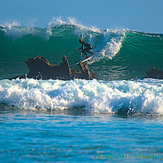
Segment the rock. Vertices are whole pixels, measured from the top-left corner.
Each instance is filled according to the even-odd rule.
[[[60,71],[62,72],[60,72],[62,75],[63,76],[70,78],[71,74],[71,69],[68,62],[67,57],[64,56],[63,59],[63,63],[60,64]]]
[[[159,79],[163,79],[163,71],[159,70],[154,67],[153,66],[152,70],[146,72],[147,76],[144,78],[150,78]]]
[[[46,79],[47,77],[47,79],[51,77],[49,76],[53,76],[53,67],[57,66],[55,65],[51,65],[49,61],[46,59],[40,56],[36,57],[27,59],[29,60],[27,61],[25,61],[29,69],[29,73],[27,75],[28,78],[36,78],[34,79],[38,78],[37,79],[39,78],[40,80],[41,76]]]
[[[88,70],[88,65],[85,63],[80,61],[79,64],[79,65],[81,72],[83,78],[85,79],[89,79],[91,75],[89,69]]]
[[[13,78],[11,78],[9,79],[24,78],[28,77],[26,78],[42,79],[46,80],[47,79],[53,79],[68,80],[76,78],[90,80],[96,78],[96,76],[95,74],[90,72],[87,64],[85,63],[80,62],[79,64],[80,70],[73,70],[71,69],[66,56],[63,57],[63,62],[58,66],[57,67],[54,63],[53,65],[46,59],[44,57],[38,56],[39,57],[29,58],[28,61],[25,61],[29,69],[29,73],[26,75],[16,76]]]

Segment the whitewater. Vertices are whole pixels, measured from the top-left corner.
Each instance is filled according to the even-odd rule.
[[[96,27],[89,27],[76,22],[73,18],[65,21],[60,18],[55,18],[45,27],[23,26],[16,22],[3,24],[0,25],[0,90],[0,158],[1,162],[91,162],[122,162],[126,161],[131,162],[162,162],[163,158],[162,138],[163,132],[163,80],[144,78],[146,75],[146,71],[151,70],[154,65],[158,70],[163,70],[163,47],[163,35],[161,34],[140,32],[127,29],[100,29]],[[81,47],[77,39],[81,38],[92,45],[94,54],[92,58],[87,63],[91,72],[96,73],[97,79],[92,80],[76,79],[64,81],[62,80],[38,80],[26,78],[27,79],[8,79],[18,75],[27,74],[29,71],[25,62],[29,58],[41,56],[49,60],[51,64],[59,65],[62,61],[63,56],[67,56],[71,69],[78,69],[77,63],[83,57],[80,57],[80,51],[76,52],[75,49]]]
[[[125,114],[141,113],[152,114],[163,114],[162,105],[163,107],[163,81],[155,80],[151,79],[132,81],[101,81],[93,80],[89,81],[76,79],[69,81],[53,80],[43,81],[45,80],[23,79],[17,79],[12,81],[6,80],[0,80],[0,103],[6,104],[12,106],[16,108],[25,109],[39,109],[43,110],[46,109],[53,110],[57,109],[59,110],[76,108],[77,109],[83,109],[91,112],[98,113],[119,113],[120,111]]]
[[[19,26],[16,22],[12,24],[6,24],[0,26],[0,35],[1,43],[0,52],[2,56],[0,67],[1,74],[0,79],[8,78],[21,74],[28,73],[27,67],[23,62],[29,58],[34,57],[39,55],[44,57],[48,59],[52,63],[59,64],[62,60],[63,56],[67,56],[71,67],[72,68],[76,69],[76,65],[82,57],[80,59],[80,52],[75,52],[74,49],[81,47],[77,39],[81,38],[85,41],[90,43],[93,47],[94,56],[88,63],[90,70],[94,71],[97,75],[99,80],[127,80],[141,78],[146,75],[146,71],[151,70],[153,66],[161,70],[163,69],[162,62],[162,53],[163,35],[161,34],[146,33],[127,30],[126,29],[120,30],[106,29],[104,30],[93,27],[87,27],[81,24],[76,23],[74,19],[70,19],[66,22],[58,18],[49,23],[46,28],[37,27],[33,27]]]
[[[117,113],[119,109],[126,109],[130,112],[143,113],[157,113],[162,114],[162,97],[163,93],[161,80],[154,80],[149,79],[139,80],[146,75],[146,71],[151,69],[155,65],[158,69],[163,69],[162,60],[162,51],[163,36],[160,34],[145,33],[126,30],[116,30],[108,29],[104,30],[93,27],[87,27],[76,22],[75,19],[70,19],[66,22],[59,18],[57,18],[48,24],[47,28],[19,26],[17,23],[1,25],[0,30],[0,37],[2,46],[0,47],[1,57],[2,55],[0,70],[1,74],[0,89],[1,92],[0,103],[4,103],[18,108],[27,109],[35,108],[38,109],[65,109],[77,107],[81,107],[87,110],[95,112]],[[24,62],[28,58],[40,55],[46,58],[52,63],[59,64],[63,56],[67,56],[68,59],[72,68],[77,68],[76,64],[80,58],[79,54],[73,50],[80,46],[78,42],[79,37],[92,44],[94,54],[91,60],[87,62],[91,71],[95,73],[98,79],[90,81],[80,80],[75,79],[71,81],[43,81],[45,80],[37,81],[32,79],[7,81],[7,78],[18,75],[28,73],[28,69]]]

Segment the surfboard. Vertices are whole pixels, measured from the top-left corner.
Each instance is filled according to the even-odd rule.
[[[86,56],[85,58],[80,61],[83,62],[87,61],[91,59],[93,55],[91,55],[87,58]]]
[[[91,55],[87,58],[86,56],[84,59],[80,60],[81,62],[85,62],[91,59],[93,55]],[[76,63],[79,64],[79,63],[80,62]]]

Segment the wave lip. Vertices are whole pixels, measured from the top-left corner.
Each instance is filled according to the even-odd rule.
[[[68,58],[73,69],[76,69],[75,64],[79,62],[82,58],[80,58],[80,51],[76,52],[73,50],[81,46],[78,41],[79,38],[83,38],[83,40],[89,43],[93,46],[93,54],[92,59],[87,62],[89,64],[89,68],[92,69],[99,79],[106,80],[136,79],[145,76],[145,72],[149,70],[154,66],[159,70],[163,70],[162,61],[162,57],[163,51],[162,47],[163,43],[163,35],[159,34],[148,33],[126,30],[100,29],[96,27],[89,26],[85,26],[79,23],[73,18],[69,18],[67,21],[60,18],[54,18],[47,26],[46,28],[38,28],[31,26],[30,27],[22,26],[15,22],[11,24],[0,25],[0,40],[1,44],[0,51],[3,57],[1,61],[0,68],[1,75],[0,79],[8,78],[19,74],[28,73],[24,61],[31,57],[42,56],[48,59],[52,63],[59,64],[64,55]],[[27,71],[25,73],[21,70]]]
[[[53,40],[55,46],[55,40],[58,40],[59,45],[64,43],[59,41],[61,40],[59,39],[64,39],[65,41],[72,42],[76,42],[76,47],[79,46],[78,39],[83,37],[84,41],[91,43],[93,47],[94,54],[93,59],[89,64],[91,64],[105,58],[106,59],[111,59],[118,53],[122,46],[122,42],[125,37],[125,30],[112,30],[110,29],[102,30],[92,26],[93,27],[88,27],[78,23],[76,21],[74,18],[70,18],[69,17],[67,21],[65,21],[60,18],[53,18],[53,20],[48,24],[47,28],[41,28],[31,27],[19,26],[19,24],[15,22],[11,24],[6,23],[5,25],[1,26],[0,30],[4,32],[7,37],[12,38],[13,41],[15,41],[19,38],[23,38],[23,39],[28,41],[33,40],[33,37],[36,36],[44,40],[45,42],[49,40]],[[63,47],[59,50],[62,51]],[[25,36],[31,36],[30,38]],[[29,42],[25,43],[29,45]],[[72,54],[72,50],[71,48],[71,52]],[[66,53],[70,53],[69,51]],[[37,42],[36,45],[38,44]]]
[[[99,61],[103,59],[111,59],[109,60],[113,59],[113,58],[120,50],[122,46],[122,43],[125,38],[125,36],[126,30],[115,30],[107,29],[107,30],[103,32],[103,36],[101,37],[103,37],[99,44],[98,45],[95,49],[95,55],[93,56],[93,60],[92,60],[87,64],[91,64],[95,62]]]
[[[44,28],[30,27],[22,26],[18,26],[20,25],[16,22],[15,22],[11,24],[6,23],[5,25],[1,25],[1,29],[0,30],[4,32],[6,36],[10,38],[14,41],[18,39],[19,38],[21,38],[28,35],[36,36],[40,36],[39,37],[46,40],[47,38],[48,40],[48,35],[46,35],[46,29]]]
[[[43,81],[45,80],[23,79],[17,79],[12,81],[6,80],[0,80],[0,103],[2,103],[22,109],[39,109],[62,110],[76,108],[76,109],[81,108],[90,112],[105,113],[119,113],[127,108],[127,113],[154,114],[163,114],[163,80],[153,80],[149,79],[133,81],[114,81],[108,82],[93,80],[89,81],[83,80],[77,80],[77,79],[69,81],[51,80]]]
[[[101,31],[101,30],[92,26],[93,27],[87,27],[81,24],[77,23],[76,19],[74,18],[69,18],[65,21],[60,17],[55,18],[55,16],[48,24],[46,28],[37,27],[29,26],[22,26],[18,23],[17,22],[9,23],[5,23],[4,25],[0,25],[0,30],[5,32],[6,36],[11,38],[15,41],[16,39],[27,35],[31,35],[38,36],[45,39],[46,40],[50,39],[51,36],[54,36],[55,29],[59,28],[64,31],[64,29],[61,27],[65,27],[65,30],[66,30],[68,26],[70,29],[74,29],[74,34],[79,35],[79,34],[84,36],[88,31],[96,32],[100,33]]]

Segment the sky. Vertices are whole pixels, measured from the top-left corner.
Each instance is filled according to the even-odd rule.
[[[94,26],[98,28],[105,29],[107,28],[112,29],[127,29],[146,32],[159,33],[163,33],[163,0],[0,0],[0,24],[10,23],[17,22],[21,25],[32,26],[47,26],[50,21],[54,18],[61,17],[65,21],[68,17],[75,18],[77,22],[86,26]]]

